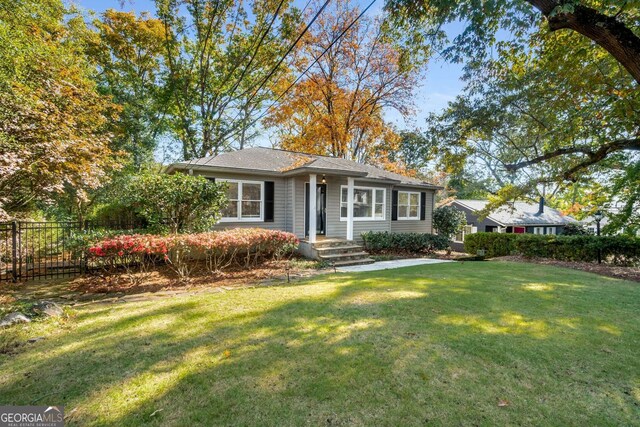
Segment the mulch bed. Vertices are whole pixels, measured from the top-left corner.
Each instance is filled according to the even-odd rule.
[[[291,264],[285,260],[264,263],[252,269],[240,268],[231,268],[219,273],[212,274],[204,268],[200,268],[192,273],[188,279],[182,280],[169,267],[159,266],[146,273],[137,272],[130,275],[125,274],[117,275],[101,275],[97,273],[74,279],[69,284],[69,289],[74,292],[84,294],[132,294],[173,290],[192,290],[206,287],[210,288],[221,287],[228,288],[271,284],[275,282],[283,282],[313,275],[321,270],[300,267],[295,263]]]
[[[519,256],[505,256],[501,257],[491,258],[494,260],[499,260],[540,264],[556,266],[585,271],[604,276],[623,279],[633,281],[640,282],[640,268],[636,267],[625,267],[584,262],[577,262],[559,261],[550,259],[538,258],[527,258]]]

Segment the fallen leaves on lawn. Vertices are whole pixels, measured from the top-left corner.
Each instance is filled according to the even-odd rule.
[[[509,406],[509,402],[508,400],[500,399],[498,401],[498,407],[505,407]]]

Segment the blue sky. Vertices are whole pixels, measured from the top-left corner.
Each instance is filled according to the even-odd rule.
[[[424,119],[431,112],[438,112],[462,90],[463,84],[460,80],[462,73],[462,64],[452,64],[434,58],[429,64],[427,69],[423,76],[421,86],[415,90],[415,100],[416,114],[411,123],[406,123],[398,113],[392,112],[387,112],[387,118],[401,128],[417,126],[424,127]],[[76,6],[100,12],[110,8],[121,10],[140,12],[153,12],[155,8],[153,0],[71,0]],[[384,0],[378,0],[368,13],[374,15],[380,12],[384,4]],[[460,25],[452,25],[447,29],[451,32],[457,32],[461,30]],[[364,8],[369,0],[358,0],[355,2]],[[307,1],[294,0],[294,4],[301,3],[300,8]]]

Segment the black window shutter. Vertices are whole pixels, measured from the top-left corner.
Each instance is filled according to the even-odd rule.
[[[392,221],[397,221],[398,219],[398,191],[393,189],[392,194]]]
[[[426,218],[426,192],[421,192],[421,196],[420,215],[420,220],[424,221]]]
[[[274,222],[274,181],[265,181],[264,186],[265,184],[264,190],[265,194],[264,221],[267,222]]]

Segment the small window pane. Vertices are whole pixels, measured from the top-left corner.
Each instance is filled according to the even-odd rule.
[[[261,202],[251,201],[252,202],[242,201],[242,218],[259,218],[261,209]]]
[[[348,212],[347,205],[343,205],[345,204],[341,205],[341,216],[342,218],[346,218],[348,216]]]
[[[407,206],[399,206],[398,209],[398,216],[402,218],[407,217]]]
[[[237,200],[238,198],[238,183],[234,182],[228,182],[227,197],[230,200]]]
[[[371,196],[372,198],[372,192],[371,190],[359,189],[354,189],[354,202],[357,203],[368,204],[372,203]]]
[[[384,217],[383,210],[383,204],[380,204],[376,203],[375,210],[375,217],[378,218],[382,218]]]
[[[400,192],[398,198],[398,200],[399,204],[406,205],[408,202],[408,193],[404,192]]]
[[[370,205],[360,204],[354,206],[354,217],[360,218],[364,218],[371,217],[372,215],[372,206]]]
[[[384,190],[376,190],[376,198],[375,202],[378,203],[383,203],[384,201]]]
[[[238,214],[238,202],[236,201],[229,201],[228,205],[224,208],[222,212],[222,216],[226,218],[237,218]]]
[[[410,196],[410,201],[411,205],[416,205],[416,207],[419,203],[418,194],[414,193],[411,193]]]
[[[255,200],[253,201],[261,200],[261,184],[252,184],[244,183],[242,189],[242,194],[243,200]]]
[[[348,189],[343,187],[341,195],[342,196],[341,201],[346,203],[348,200]]]
[[[414,217],[414,218],[418,217],[418,207],[416,206],[411,206],[410,209],[410,217]]]

